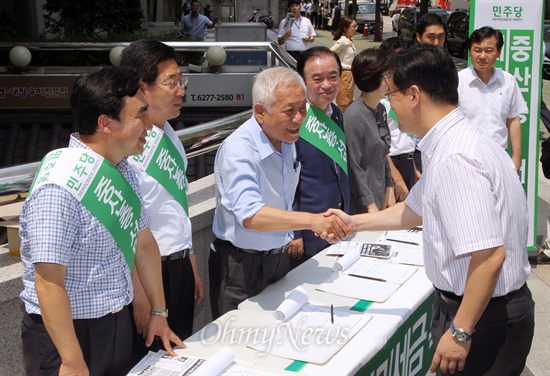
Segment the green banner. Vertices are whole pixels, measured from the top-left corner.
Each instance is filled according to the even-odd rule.
[[[300,132],[300,137],[317,148],[339,165],[346,174],[348,174],[347,157],[347,153],[345,135],[342,129],[329,117],[321,110],[313,106],[309,105],[306,117],[302,124]]]
[[[65,189],[92,213],[109,232],[122,252],[130,270],[133,270],[135,250],[139,228],[139,222],[141,211],[141,203],[139,198],[123,175],[117,170],[115,166],[98,154],[89,149],[71,148],[55,150],[47,154],[42,161],[29,192],[29,198],[33,191],[42,185],[53,183]]]
[[[143,153],[132,157],[139,167],[161,184],[183,208],[188,215],[188,199],[187,201],[185,166],[183,158],[175,146],[162,129],[155,126],[148,132],[147,141]]]
[[[405,321],[377,354],[364,366],[355,375],[376,376],[392,376],[396,375],[405,376],[420,375],[424,376],[428,373],[435,350],[431,338],[432,307],[434,298],[433,292]]]
[[[501,68],[514,76],[529,110],[527,114],[521,114],[520,119],[522,127],[522,157],[519,177],[526,193],[529,213],[529,241],[527,247],[529,251],[535,251],[537,238],[538,188],[538,170],[540,145],[539,141],[540,123],[540,106],[543,56],[542,51],[543,44],[544,4],[543,0],[472,0],[470,10],[470,34],[476,29],[487,25],[500,30],[504,37],[504,44],[495,66]]]

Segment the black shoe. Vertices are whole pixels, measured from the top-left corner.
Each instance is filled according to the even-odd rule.
[[[550,264],[550,256],[546,255],[546,254],[543,249],[538,255],[537,258],[537,263],[538,265],[543,264]]]

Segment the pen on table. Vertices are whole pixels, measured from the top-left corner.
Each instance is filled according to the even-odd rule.
[[[361,278],[365,279],[374,280],[372,281],[388,282],[385,279],[373,277],[363,276],[365,275],[352,274],[348,274],[349,276]]]
[[[333,304],[331,304],[331,324],[334,324],[334,317]]]
[[[418,243],[407,241],[402,240],[394,239],[387,238],[386,241],[396,242],[406,244],[415,245],[419,245]]]

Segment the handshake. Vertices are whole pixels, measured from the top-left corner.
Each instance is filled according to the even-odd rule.
[[[353,217],[338,209],[329,209],[324,213],[314,215],[314,219],[312,224],[311,229],[316,235],[326,240],[330,243],[334,243],[340,241],[353,234],[357,231],[356,227],[353,223]]]

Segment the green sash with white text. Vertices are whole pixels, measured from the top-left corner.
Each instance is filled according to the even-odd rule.
[[[184,168],[185,164],[183,159],[176,147],[163,130],[153,125],[153,129],[148,132],[146,145],[142,154],[131,157],[139,166],[144,171],[153,178],[166,189],[183,208],[188,215],[188,205],[186,188],[186,177]]]
[[[314,146],[326,155],[342,168],[342,169],[348,175],[347,157],[347,153],[345,135],[342,129],[328,116],[321,110],[310,104],[304,121],[303,121],[300,133],[300,137]]]
[[[141,201],[126,179],[114,165],[98,154],[89,149],[73,148],[53,150],[44,157],[30,189],[29,196],[39,187],[45,184],[53,183],[65,189],[96,217],[109,232],[123,254],[130,270],[133,270],[135,251],[139,229],[139,223],[141,211]]]

